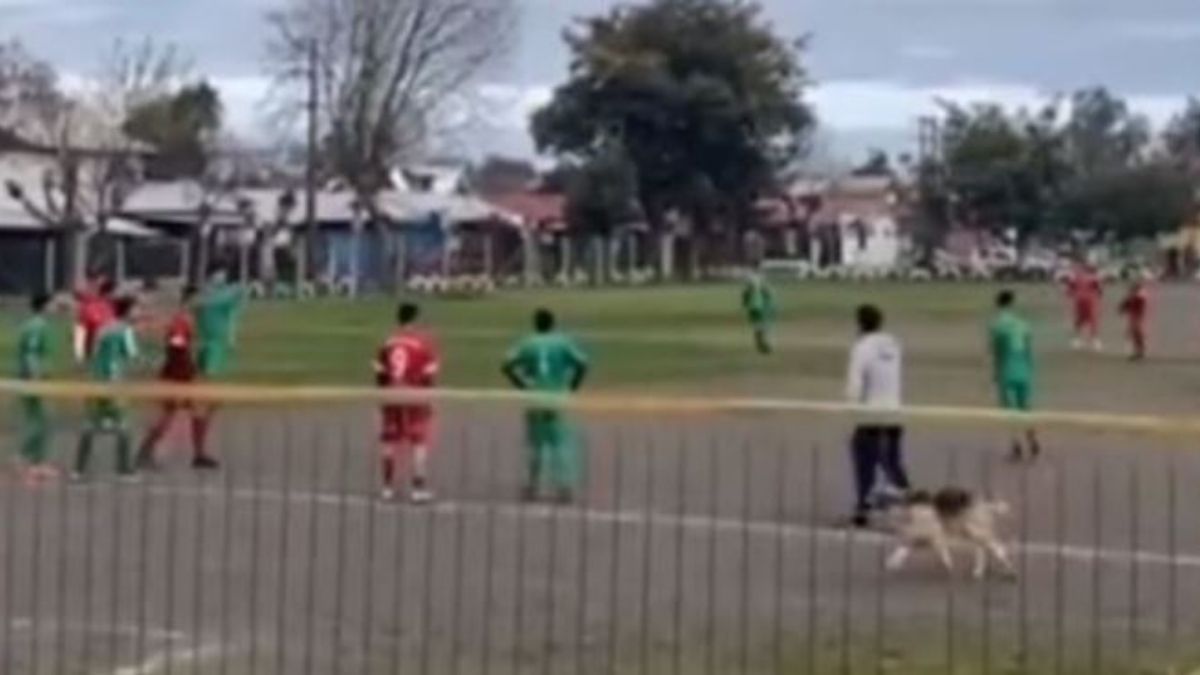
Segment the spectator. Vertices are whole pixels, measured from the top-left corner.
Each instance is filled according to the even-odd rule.
[[[874,305],[863,305],[857,309],[858,338],[851,350],[846,384],[848,400],[853,404],[880,411],[898,410],[901,406],[902,374],[902,347],[895,337],[883,331],[884,314]],[[851,451],[856,493],[856,500],[852,523],[858,527],[868,526],[877,471],[881,468],[893,488],[906,491],[911,487],[902,457],[903,428],[897,423],[871,422],[857,425],[852,436]]]

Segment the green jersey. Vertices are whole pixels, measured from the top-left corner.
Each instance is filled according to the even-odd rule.
[[[1028,321],[1011,312],[1005,311],[998,314],[992,321],[989,327],[989,340],[995,380],[1004,383],[1024,383],[1032,381],[1034,374],[1032,331]]]
[[[523,339],[509,352],[508,362],[514,364],[517,372],[530,389],[543,392],[568,392],[579,371],[587,365],[587,357],[578,347],[572,339],[560,333],[552,332],[541,334],[534,334]]]
[[[119,381],[123,379],[128,365],[138,354],[137,341],[132,327],[124,321],[113,321],[102,330],[97,339],[91,362],[91,371],[95,379],[107,382]]]
[[[772,317],[774,310],[774,301],[771,289],[761,277],[754,276],[747,283],[743,291],[742,302],[743,309],[752,317],[763,319]]]
[[[238,313],[242,304],[243,294],[240,287],[229,285],[222,285],[207,290],[196,304],[195,314],[198,342],[203,346],[231,346],[233,339],[233,334]]]
[[[18,377],[22,379],[39,379],[44,376],[45,366],[45,361],[49,354],[49,328],[47,320],[43,316],[37,315],[26,320],[20,327],[17,341]]]

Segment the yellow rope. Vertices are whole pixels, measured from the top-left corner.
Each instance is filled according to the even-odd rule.
[[[216,385],[173,385],[161,383],[120,384],[116,386],[87,382],[0,380],[0,394],[15,396],[36,396],[73,400],[104,397],[141,401],[184,399],[201,402],[258,405],[345,403],[373,404],[419,402],[446,403],[496,403],[558,407],[590,412],[674,415],[736,413],[741,414],[774,413],[843,418],[854,421],[891,422],[915,421],[938,424],[981,424],[1019,427],[1038,426],[1102,432],[1125,432],[1142,434],[1200,436],[1200,418],[1054,411],[1023,413],[984,408],[941,406],[911,406],[886,413],[840,402],[763,398],[726,398],[687,396],[610,394],[586,394],[568,397],[510,390],[445,388],[409,390],[338,386]]]

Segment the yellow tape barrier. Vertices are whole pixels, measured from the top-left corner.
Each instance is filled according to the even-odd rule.
[[[172,385],[160,383],[133,383],[114,386],[88,382],[0,380],[0,395],[35,396],[73,400],[108,397],[139,401],[182,399],[201,402],[252,405],[342,403],[375,404],[417,402],[448,403],[502,403],[525,406],[535,405],[593,412],[678,415],[736,413],[790,413],[809,416],[841,417],[851,421],[893,422],[924,422],[942,424],[980,424],[1017,427],[1051,427],[1102,432],[1118,432],[1178,436],[1200,436],[1200,417],[1158,416],[1054,411],[1021,413],[985,408],[942,406],[912,406],[886,413],[840,402],[763,398],[716,398],[689,396],[644,396],[624,394],[588,394],[566,397],[510,390],[440,388],[424,390],[404,390],[341,386],[215,385]]]

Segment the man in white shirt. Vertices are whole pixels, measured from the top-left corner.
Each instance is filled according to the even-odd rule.
[[[883,331],[884,319],[882,312],[872,304],[858,307],[856,315],[860,334],[851,351],[846,385],[848,401],[853,404],[882,411],[900,409],[902,401],[902,347],[895,337]],[[906,491],[911,487],[902,457],[903,428],[898,424],[870,423],[857,426],[852,437],[851,450],[856,492],[853,522],[856,526],[866,526],[869,522],[872,495],[878,470],[882,469],[888,481],[897,489]]]

